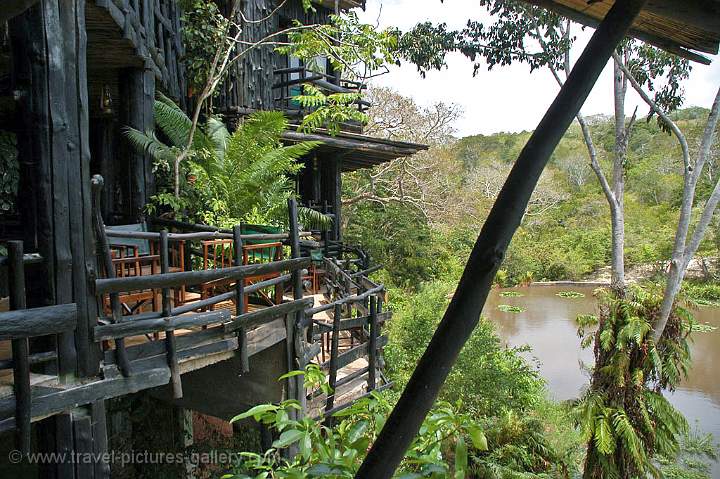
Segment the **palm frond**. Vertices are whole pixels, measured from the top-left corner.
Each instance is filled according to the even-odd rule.
[[[328,230],[333,226],[333,221],[331,217],[311,208],[300,206],[302,207],[298,207],[298,221],[307,228],[318,230]]]
[[[128,140],[133,148],[139,152],[146,153],[152,157],[155,162],[172,162],[176,154],[172,147],[167,146],[158,139],[153,132],[144,133],[131,127],[126,127],[122,130],[124,135]]]

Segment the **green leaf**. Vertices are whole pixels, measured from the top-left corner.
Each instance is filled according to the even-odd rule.
[[[273,411],[277,411],[279,408],[279,406],[271,404],[263,404],[254,407],[247,411],[234,417],[230,420],[231,424],[233,422],[251,417],[253,417],[257,420],[263,414],[267,412]]]
[[[299,370],[294,370],[296,371],[291,371],[285,374],[284,374],[278,378],[278,382],[289,378],[298,376],[306,374],[305,373],[305,371]]]
[[[275,448],[284,448],[300,440],[306,432],[294,429],[289,430],[285,431],[280,435],[279,439],[275,441],[272,445]]]
[[[362,420],[353,425],[349,431],[347,438],[349,443],[354,443],[364,435],[368,428],[368,421]]]
[[[461,436],[456,443],[455,452],[455,479],[465,479],[468,463],[468,454],[467,447],[463,438]]]
[[[480,451],[488,451],[488,446],[487,439],[484,433],[478,425],[474,425],[469,427],[468,428],[468,433],[471,439],[474,448]]]

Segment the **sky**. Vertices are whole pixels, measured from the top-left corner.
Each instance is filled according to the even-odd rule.
[[[455,124],[457,136],[503,132],[515,132],[534,129],[560,89],[548,70],[540,69],[531,74],[527,65],[514,65],[494,68],[490,71],[483,67],[473,78],[473,63],[460,54],[450,54],[447,60],[448,67],[440,71],[429,72],[424,80],[410,63],[391,68],[391,72],[373,80],[373,84],[391,87],[422,105],[439,102],[454,103],[462,107],[463,117]],[[359,12],[361,21],[383,27],[395,26],[407,31],[420,21],[446,22],[449,28],[459,29],[465,25],[468,19],[488,19],[489,17],[477,0],[406,0],[367,0],[366,12]],[[720,85],[720,56],[715,56],[710,66],[695,63],[689,79],[684,84],[686,95],[685,106],[701,106],[709,108]],[[612,114],[612,67],[608,64],[581,111],[586,115]],[[631,91],[626,102],[627,115],[631,115],[637,104],[639,114],[647,113],[647,107],[635,93]],[[578,39],[572,53],[574,61],[593,32],[589,27],[582,31],[577,28]]]

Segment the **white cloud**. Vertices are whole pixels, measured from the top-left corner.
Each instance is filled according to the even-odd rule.
[[[557,93],[558,87],[548,70],[541,70],[530,73],[527,65],[496,67],[489,71],[481,69],[476,77],[472,77],[473,63],[460,54],[451,54],[448,59],[448,69],[428,73],[425,79],[421,78],[414,66],[409,64],[392,68],[391,73],[374,80],[377,84],[391,87],[423,104],[440,102],[460,104],[464,110],[464,117],[456,124],[459,135],[486,134],[502,131],[518,131],[534,129]],[[380,26],[396,26],[405,30],[422,21],[445,22],[452,28],[461,28],[470,19],[488,18],[485,9],[475,0],[423,0],[369,0],[366,11],[361,13],[361,20],[374,24],[379,20]],[[720,61],[715,60],[711,66],[695,64],[690,77],[684,84],[686,92],[686,106],[710,106],[720,83]],[[586,115],[612,112],[612,68],[607,66],[582,109]],[[648,111],[638,96],[631,92],[626,103],[628,115],[639,104],[639,113]],[[591,28],[578,32],[577,56],[592,33]]]

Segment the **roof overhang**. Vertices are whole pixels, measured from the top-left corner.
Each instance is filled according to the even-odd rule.
[[[384,139],[358,134],[343,132],[333,135],[323,130],[312,133],[302,133],[295,130],[289,130],[283,133],[283,141],[290,143],[296,143],[304,141],[318,141],[323,143],[313,151],[317,153],[332,155],[342,160],[342,172],[348,172],[364,168],[368,168],[402,157],[406,157],[428,149],[427,145]]]
[[[652,45],[693,61],[709,64],[711,60],[702,54],[717,54],[720,43],[720,0],[648,0],[631,28],[629,35]],[[523,0],[528,3],[551,10],[572,20],[595,28],[605,16],[613,4],[615,0]]]

